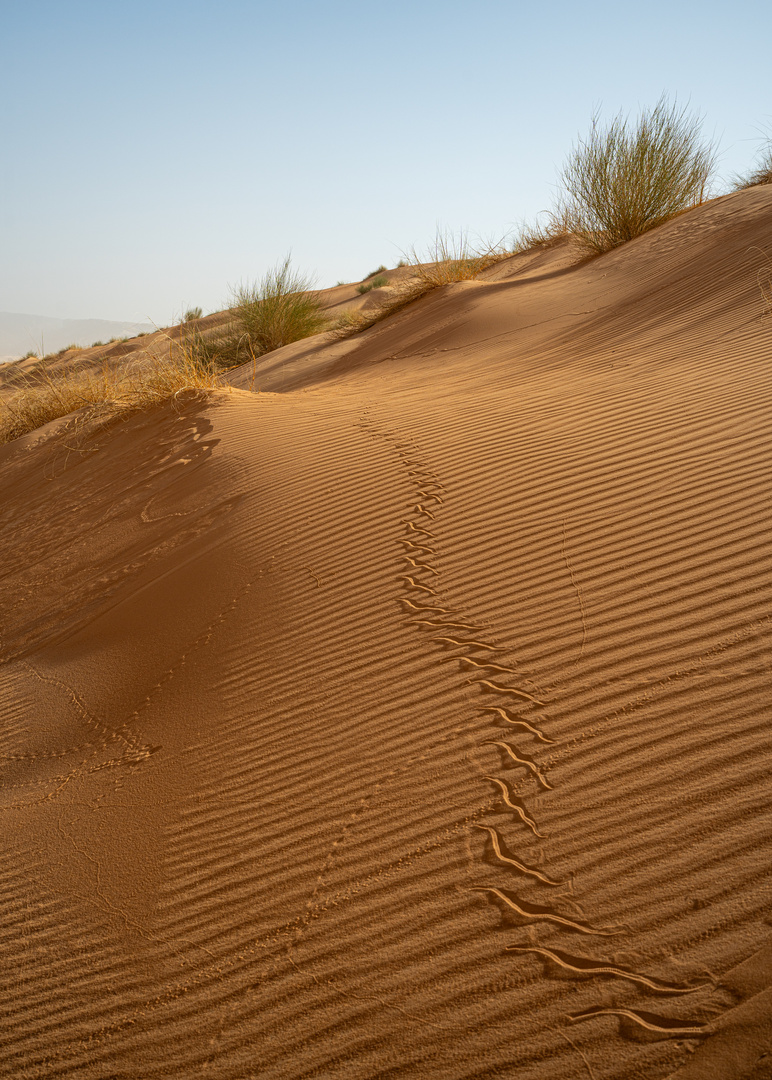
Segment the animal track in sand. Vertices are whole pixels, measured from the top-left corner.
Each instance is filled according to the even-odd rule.
[[[554,745],[554,741],[545,736],[543,732],[533,726],[528,722],[521,718],[512,718],[505,709],[495,706],[485,706],[482,711],[488,711],[496,713],[506,722],[512,725],[522,726],[541,741],[547,744]]]
[[[483,745],[492,745],[497,746],[505,750],[508,755],[517,765],[521,765],[532,772],[532,773],[543,786],[547,790],[552,790],[552,786],[548,783],[537,766],[531,759],[519,757],[512,747],[508,743],[492,740],[487,740]]]
[[[435,549],[429,547],[427,544],[417,543],[407,538],[398,538],[397,542],[410,549],[410,551],[420,553],[423,555],[432,555],[436,557],[437,553]]]
[[[540,908],[534,905],[527,905],[523,908],[524,901],[515,901],[502,890],[494,886],[487,885],[474,887],[469,891],[486,892],[492,893],[503,902],[518,915],[524,918],[535,921],[547,921],[562,925],[585,934],[595,936],[614,936],[626,931],[622,928],[597,928],[571,920],[548,910]]]
[[[470,647],[480,648],[492,651],[506,651],[499,647],[472,640],[461,640],[448,637],[439,637],[432,640],[442,643],[448,643],[458,647]]]
[[[444,662],[450,662],[457,661],[462,665],[464,664],[493,671],[516,675],[517,673],[511,668],[505,667],[491,663],[487,661],[479,661],[464,655],[449,657],[444,658]]]
[[[414,522],[406,519],[402,519],[402,523],[406,525],[411,531],[427,536],[432,539],[436,539],[436,535],[425,529],[416,525]]]
[[[439,571],[428,564],[418,562],[408,554],[402,554],[402,559],[410,564],[416,571],[427,571],[439,577]]]
[[[61,750],[17,756],[18,760],[29,761],[55,759],[74,752],[87,755],[69,773],[43,779],[28,780],[20,784],[4,785],[7,790],[13,787],[26,789],[45,786],[52,788],[42,800],[36,800],[33,805],[53,800],[71,780],[78,776],[124,765],[136,766],[146,761],[161,748],[143,743],[138,723],[143,713],[196,652],[208,644],[216,628],[227,620],[237,605],[250,590],[252,582],[247,582],[241,591],[228,603],[187,647],[165,672],[136,709],[112,726],[103,718],[90,711],[74,686],[54,676],[41,674],[27,659],[20,661],[27,670],[40,681],[60,689],[74,708],[80,720],[95,732],[95,740]],[[107,758],[103,756],[111,743],[121,744],[118,756]],[[19,803],[2,809],[18,808],[29,803]]]
[[[412,625],[435,631],[432,642],[446,650],[465,650],[439,659],[444,663],[458,662],[460,668],[477,669],[480,674],[464,680],[469,685],[477,685],[482,693],[494,694],[505,701],[509,696],[519,699],[518,708],[527,712],[534,707],[545,709],[544,692],[528,678],[539,697],[518,685],[523,675],[515,668],[476,658],[469,651],[507,652],[487,639],[487,628],[465,620],[463,613],[445,605],[442,587],[441,545],[436,533],[425,527],[427,520],[433,522],[448,498],[447,488],[430,469],[412,439],[401,438],[391,431],[380,430],[368,418],[361,426],[372,436],[382,438],[394,447],[416,492],[411,514],[401,520],[407,534],[396,539],[403,550],[402,559],[413,571],[399,574],[397,580],[402,589],[427,593],[438,600],[437,604],[417,602],[405,595],[397,597]],[[595,975],[615,976],[662,993],[689,993],[701,987],[678,987],[626,969],[534,945],[529,947],[509,946],[507,951],[538,954],[579,978]],[[595,936],[608,936],[626,933],[626,926],[597,928],[585,921],[576,921],[547,908],[517,900],[495,885],[476,886],[473,890],[488,893],[532,925],[544,922],[565,930]],[[542,886],[574,888],[573,875],[561,882],[502,851],[500,835],[492,825],[472,822],[472,826],[487,833],[497,862],[504,868],[515,870]],[[539,727],[500,704],[482,706],[482,711],[550,746],[555,744]],[[505,741],[488,738],[481,744],[498,747],[514,765],[521,766],[546,791],[553,790],[535,759],[523,755]],[[482,778],[498,787],[503,803],[536,837],[545,838],[536,823],[513,794],[505,780],[487,774]],[[577,597],[582,628],[581,644],[574,668],[583,658],[587,636],[587,621],[583,595],[567,548],[567,525],[563,521],[561,553]],[[648,1014],[631,1012],[627,1014],[645,1026],[675,1034],[702,1030],[701,1026],[679,1021],[672,1027],[664,1019],[659,1029]],[[591,1010],[575,1019],[599,1014]],[[472,637],[456,636],[460,630]],[[497,681],[505,676],[507,684]],[[432,585],[425,579],[431,574]]]
[[[713,986],[710,982],[688,987],[674,985],[585,957],[579,957],[535,946],[508,945],[507,951],[526,953],[534,953],[544,956],[569,972],[591,975],[611,975],[640,983],[657,992],[675,994],[688,994]]]
[[[623,1008],[619,1009],[615,1008],[594,1007],[577,1014],[569,1014],[567,1019],[572,1022],[577,1022],[604,1015],[620,1016],[628,1018],[647,1030],[671,1035],[680,1034],[700,1035],[707,1034],[710,1025],[704,1023],[660,1016],[646,1012]]]
[[[545,707],[544,703],[531,695],[515,687],[507,687],[498,685],[488,680],[479,679],[481,680],[467,680],[471,683],[476,683],[479,685],[485,686],[499,693],[510,693],[525,699],[541,707]]]
[[[534,821],[530,818],[519,804],[512,802],[512,798],[506,783],[498,778],[489,776],[485,776],[482,778],[492,782],[497,785],[501,790],[504,803],[512,810],[517,813],[521,819],[533,832],[538,838],[545,838],[544,834],[539,832]]]
[[[429,587],[415,581],[414,577],[407,575],[401,575],[399,579],[401,581],[406,582],[413,588],[428,593],[433,596],[437,595],[435,591]]]
[[[402,603],[419,612],[436,612],[441,614],[448,613],[448,609],[437,606],[417,604],[405,597],[397,597],[398,602]]]
[[[483,628],[479,626],[466,623],[441,621],[435,622],[424,620],[414,620],[415,625],[423,625],[440,629],[461,629],[473,632],[482,630]]]
[[[496,830],[492,827],[484,824],[474,823],[473,827],[489,832],[495,856],[503,863],[511,865],[523,873],[536,878],[549,886],[557,887],[567,885],[572,886],[572,881],[555,881],[534,868],[529,867],[517,860],[504,855],[501,849],[499,836]]]

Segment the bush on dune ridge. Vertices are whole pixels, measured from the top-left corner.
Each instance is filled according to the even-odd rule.
[[[715,147],[701,141],[701,120],[662,97],[652,110],[643,110],[634,127],[620,113],[604,130],[595,115],[588,139],[577,142],[560,175],[562,194],[553,217],[591,253],[601,253],[617,247],[705,200],[716,160]]]
[[[318,298],[311,292],[312,280],[292,269],[289,255],[282,262],[268,271],[258,283],[241,285],[233,291],[235,319],[254,356],[259,356],[293,342],[320,332],[328,327],[329,319]]]
[[[667,101],[664,95],[652,109],[642,111],[634,125],[620,113],[604,129],[595,114],[589,136],[576,142],[559,176],[559,192],[552,211],[548,211],[546,224],[522,225],[513,248],[518,253],[551,246],[562,240],[574,240],[587,254],[594,255],[609,251],[705,201],[716,164],[716,148],[701,138],[702,119]]]
[[[189,308],[181,319],[186,328],[165,368],[103,368],[97,374],[71,365],[66,375],[48,376],[37,371],[5,380],[17,388],[0,399],[0,443],[87,405],[123,409],[144,407],[186,388],[210,388],[217,385],[216,369],[244,364],[292,342],[331,329],[339,336],[350,336],[403,309],[436,288],[453,282],[473,280],[499,259],[572,240],[590,256],[608,251],[706,200],[717,157],[714,146],[701,140],[701,119],[661,97],[653,108],[642,112],[634,124],[620,113],[604,129],[595,115],[588,138],[577,141],[562,170],[558,197],[544,224],[523,225],[509,244],[472,246],[463,232],[458,236],[439,229],[426,254],[411,249],[398,265],[411,273],[394,283],[378,276],[386,267],[380,266],[357,287],[360,294],[390,284],[379,304],[360,310],[344,310],[334,322],[312,291],[312,281],[292,269],[289,255],[258,282],[235,287],[226,325],[200,331],[194,324],[201,316],[201,308]],[[736,178],[735,190],[772,183],[772,138],[768,138],[756,167],[746,178]],[[761,285],[765,300],[772,309],[772,290],[766,277]]]
[[[330,319],[318,298],[311,290],[313,284],[310,278],[292,269],[291,259],[288,255],[282,262],[268,271],[259,282],[240,284],[231,290],[230,322],[216,331],[203,333],[192,326],[183,337],[186,348],[204,365],[227,369],[252,361],[271,351],[329,328]]]

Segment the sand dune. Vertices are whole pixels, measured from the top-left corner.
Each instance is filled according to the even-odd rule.
[[[580,264],[562,247],[501,262],[479,280],[444,287],[354,339],[300,341],[231,376],[234,392],[180,400],[95,431],[37,433],[2,448],[0,739],[4,820],[0,915],[3,994],[0,1075],[12,1077],[426,1078],[731,1078],[772,1076],[770,697],[772,320],[765,314],[756,274],[772,253],[772,190],[761,187],[716,200],[603,257]]]

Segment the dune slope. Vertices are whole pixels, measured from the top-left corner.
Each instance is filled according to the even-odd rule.
[[[478,281],[447,286],[353,340],[299,342],[232,376],[233,393],[186,398],[101,428],[44,431],[2,448],[0,735],[2,791],[0,1075],[14,1077],[398,1078],[763,1077],[771,1075],[769,658],[772,542],[769,462],[772,336],[756,277],[772,244],[772,191],[756,189],[715,201],[595,261],[573,267],[560,250],[515,258]]]

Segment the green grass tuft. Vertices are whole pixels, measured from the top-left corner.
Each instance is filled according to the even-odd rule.
[[[256,358],[290,343],[316,334],[328,328],[330,321],[318,298],[311,293],[312,281],[292,269],[288,255],[280,264],[268,271],[258,283],[238,286],[233,292],[233,324],[220,338],[221,361],[226,366]]]
[[[384,277],[379,276],[365,282],[357,286],[357,293],[362,294],[367,293],[373,289],[382,287],[388,284],[388,280]]]
[[[701,140],[701,120],[674,105],[669,105],[663,96],[653,109],[642,112],[634,127],[620,114],[604,129],[595,115],[588,139],[577,142],[561,174],[562,195],[553,217],[561,220],[586,250],[595,253],[607,251],[644,233],[679,213],[704,202],[715,166],[716,150]]]

